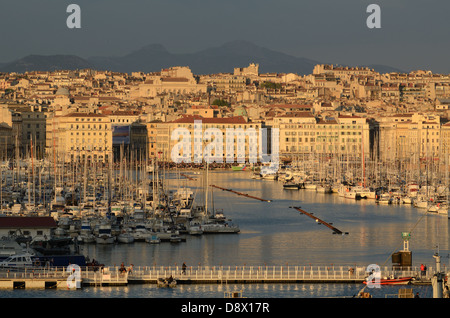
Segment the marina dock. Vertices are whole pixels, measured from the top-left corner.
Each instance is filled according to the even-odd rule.
[[[111,266],[96,270],[88,269],[82,269],[77,276],[63,268],[57,268],[14,271],[0,270],[0,288],[43,288],[47,289],[54,288],[68,288],[68,281],[79,282],[78,288],[93,286],[93,287],[108,286],[126,286],[130,284],[157,284],[158,279],[172,277],[180,284],[231,284],[238,283],[245,284],[258,283],[262,284],[297,283],[329,283],[362,284],[369,275],[365,267],[350,265],[334,266],[301,266],[288,265],[284,266],[198,266],[188,267],[184,274],[181,266],[148,266],[128,267],[126,272],[121,272],[118,266]],[[433,269],[431,268],[424,277],[420,278],[420,268],[415,268],[405,271],[394,270],[384,266],[381,270],[381,277],[416,277],[410,283],[430,285]]]

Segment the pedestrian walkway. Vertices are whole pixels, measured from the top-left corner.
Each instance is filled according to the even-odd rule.
[[[353,283],[357,284],[363,283],[370,274],[365,267],[352,265],[332,266],[303,266],[287,265],[285,266],[132,266],[124,267],[111,266],[97,269],[85,268],[74,271],[69,271],[65,268],[59,268],[16,270],[0,270],[0,288],[27,288],[31,287],[44,288],[68,288],[67,281],[78,282],[79,287],[84,286],[116,286],[132,284],[156,284],[159,278],[166,278],[172,276],[178,284],[239,283]],[[412,284],[430,284],[433,270],[429,269],[422,275],[420,268],[413,268],[403,271],[395,270],[384,266],[380,271],[380,278],[386,278],[413,277]]]

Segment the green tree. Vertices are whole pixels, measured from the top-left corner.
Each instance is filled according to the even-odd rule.
[[[226,101],[222,99],[215,99],[212,103],[212,105],[223,106],[229,106],[229,103]]]
[[[261,83],[261,87],[267,89],[281,89],[282,85],[280,83],[276,83],[268,81],[264,81],[266,82]]]

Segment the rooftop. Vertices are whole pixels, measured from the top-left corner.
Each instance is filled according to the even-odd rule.
[[[51,217],[0,217],[0,228],[37,228],[41,227],[50,228],[56,228],[57,226],[56,221]]]

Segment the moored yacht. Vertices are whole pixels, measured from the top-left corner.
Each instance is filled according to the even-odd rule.
[[[384,193],[380,195],[377,201],[378,204],[391,204],[393,200],[390,195],[389,193]]]
[[[130,244],[128,243],[132,243],[136,240],[135,239],[133,235],[129,230],[125,229],[123,229],[119,235],[117,236],[117,240],[119,243]]]
[[[107,223],[103,223],[99,225],[99,231],[97,236],[96,237],[96,243],[99,244],[112,244],[115,242],[115,238],[111,233],[111,225]]]

